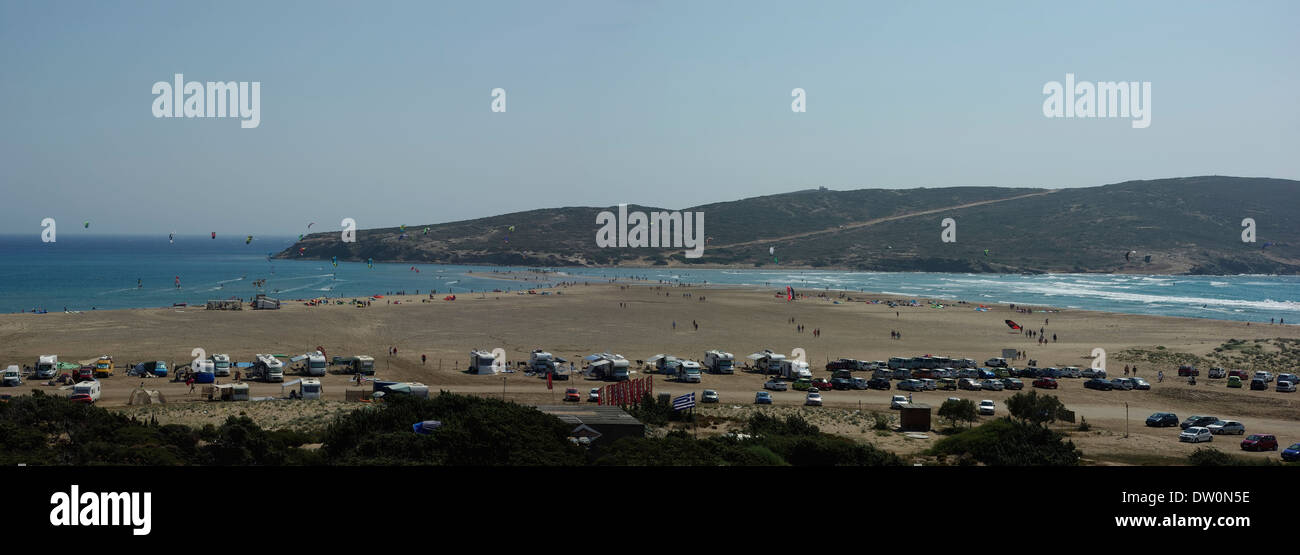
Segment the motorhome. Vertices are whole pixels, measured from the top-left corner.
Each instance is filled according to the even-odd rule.
[[[326,376],[327,362],[325,356],[317,351],[316,354],[308,355],[306,373],[309,376]]]
[[[624,381],[630,379],[630,362],[621,355],[605,353],[591,355],[585,358],[589,363],[589,370],[594,378],[612,381]]]
[[[702,366],[698,362],[686,360],[679,363],[678,370],[678,377],[679,381],[690,383],[701,383],[702,379]]]
[[[34,375],[37,379],[50,379],[55,378],[58,370],[58,359],[57,355],[43,355],[39,356]]]
[[[232,364],[229,355],[223,354],[213,354],[211,359],[215,376],[230,376]]]
[[[775,353],[769,349],[764,351],[751,354],[747,358],[755,361],[755,364],[759,371],[768,374],[780,373],[782,370],[782,364],[786,359],[786,355]]]
[[[645,361],[647,365],[653,369],[655,373],[676,376],[679,371],[680,362],[677,357],[670,355],[658,354]]]
[[[495,358],[491,352],[480,350],[473,350],[470,353],[469,372],[476,374],[494,374],[499,370],[495,365]]]
[[[93,403],[97,401],[101,398],[101,385],[99,381],[95,380],[88,380],[74,385],[70,399],[75,402]]]
[[[345,373],[354,374],[371,375],[375,375],[374,360],[372,356],[360,355],[342,359],[342,362],[345,366]]]
[[[294,398],[307,400],[322,399],[323,389],[320,379],[307,377],[309,378],[301,378],[282,384],[282,391],[286,388],[298,387],[295,389],[291,389],[289,397]]]
[[[704,366],[714,373],[719,374],[734,374],[734,356],[730,353],[718,350],[709,350],[705,354]]]
[[[807,362],[798,360],[792,360],[784,359],[780,361],[780,368],[779,373],[783,378],[790,379],[812,378],[812,373]]]
[[[22,385],[21,370],[19,366],[15,365],[10,365],[3,371],[2,382],[2,386],[17,386]]]
[[[265,354],[257,354],[256,357],[257,362],[254,366],[254,374],[267,382],[284,382],[283,363],[274,356]]]
[[[556,363],[555,358],[552,354],[540,349],[531,351],[528,366],[531,371],[545,373],[554,369]]]

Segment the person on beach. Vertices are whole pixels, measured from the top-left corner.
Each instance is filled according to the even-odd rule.
[[[427,356],[425,354],[421,354],[421,359],[422,365],[425,365],[427,360]]]
[[[194,391],[194,387],[195,381],[193,376],[187,377],[186,384],[190,387],[188,394],[192,394]]]

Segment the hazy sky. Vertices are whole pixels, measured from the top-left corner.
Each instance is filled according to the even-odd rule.
[[[980,185],[1072,187],[1142,179],[1211,174],[1300,178],[1300,31],[1300,2],[769,2],[251,2],[0,2],[0,97],[6,116],[0,136],[0,232],[37,234],[44,216],[71,227],[91,218],[98,233],[177,233],[296,234],[315,220],[313,231],[338,228],[340,219],[353,216],[362,228],[449,221],[541,207],[636,203],[676,208],[820,186],[836,189]],[[237,119],[154,118],[152,87],[179,72],[196,81],[260,81],[260,127],[242,130]],[[1151,127],[1135,130],[1126,119],[1050,119],[1043,116],[1044,83],[1064,80],[1067,72],[1084,81],[1150,81]],[[791,112],[792,88],[807,90],[807,113]],[[491,89],[506,89],[506,113],[491,112]]]

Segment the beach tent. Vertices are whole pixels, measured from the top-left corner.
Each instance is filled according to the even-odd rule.
[[[137,389],[133,390],[129,398],[128,405],[139,405],[160,404],[165,403],[165,398],[161,392],[154,390]]]

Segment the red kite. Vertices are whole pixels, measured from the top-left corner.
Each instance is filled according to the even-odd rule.
[[[1023,329],[1020,325],[1011,320],[1007,319],[1009,320],[1005,320],[1005,322],[1011,329],[1016,330]]]

